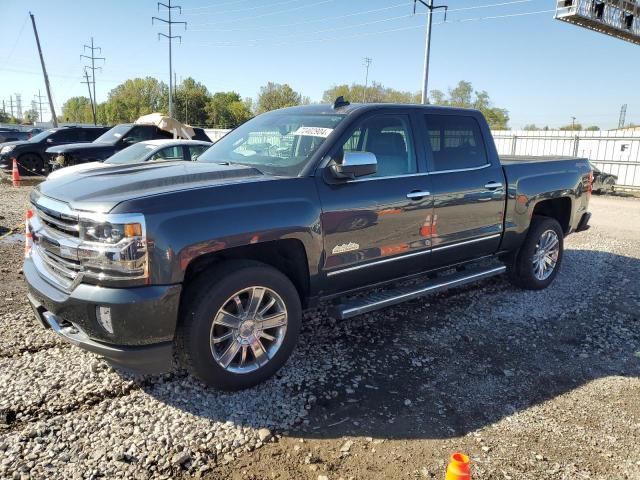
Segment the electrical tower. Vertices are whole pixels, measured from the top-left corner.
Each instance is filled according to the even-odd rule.
[[[17,93],[15,94],[16,102],[16,118],[21,119],[23,118],[22,106],[21,99],[21,94]]]
[[[168,0],[168,5],[161,2],[156,3],[159,12],[161,6],[166,8],[168,12],[168,19],[165,19],[153,16],[152,19],[152,24],[153,26],[155,19],[164,23],[168,26],[168,35],[163,33],[158,33],[158,38],[163,37],[168,38],[169,50],[169,116],[173,118],[173,80],[172,57],[172,39],[177,38],[181,41],[182,36],[176,35],[172,35],[172,26],[175,24],[183,24],[186,32],[187,26],[187,22],[181,21],[172,21],[172,9],[178,9],[181,15],[182,12],[180,6],[171,6],[171,0]]]
[[[624,127],[626,120],[626,116],[627,104],[623,104],[621,108],[620,113],[618,125],[619,130],[620,129],[624,128]]]
[[[94,125],[97,125],[96,118],[96,110],[94,107],[94,97],[92,97],[91,87],[91,83],[87,70],[88,67],[85,67],[84,73],[85,79],[85,81],[79,83],[83,83],[87,85],[90,102],[92,109],[92,113],[93,121]]]
[[[10,94],[9,103],[11,114],[11,116],[15,118],[14,113],[14,105],[13,98]]]
[[[366,98],[368,83],[369,69],[372,62],[372,58],[368,57],[365,57],[364,60],[363,64],[365,67],[366,71],[365,78],[365,82],[363,92],[363,98],[362,102],[366,104]]]
[[[421,103],[425,105],[428,104],[428,86],[429,64],[431,36],[433,10],[444,8],[445,13],[444,19],[446,22],[446,14],[449,7],[445,5],[433,6],[433,0],[414,0],[414,15],[416,11],[417,2],[419,2],[428,9],[427,15],[426,40],[424,58],[424,64],[423,83]]]
[[[87,68],[91,69],[92,73],[92,77],[93,97],[90,96],[93,117],[94,121],[94,125],[96,125],[96,111],[97,105],[95,85],[95,70],[97,69],[102,70],[102,67],[95,67],[95,61],[98,60],[106,61],[104,57],[96,57],[95,52],[97,49],[101,54],[101,47],[95,47],[93,37],[91,37],[91,46],[84,44],[84,52],[88,49],[91,51],[91,55],[89,56],[82,54],[81,53],[80,58],[85,58],[91,61],[91,66],[84,66],[86,75],[86,70]]]
[[[44,122],[43,113],[43,109],[42,107],[43,103],[42,99],[46,97],[42,95],[41,94],[39,89],[37,96],[35,93],[34,96],[37,100],[34,101],[38,105],[39,117],[40,122]]]

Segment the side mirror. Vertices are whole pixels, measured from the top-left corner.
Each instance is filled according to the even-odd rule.
[[[373,174],[377,172],[377,160],[375,154],[368,152],[345,152],[343,158],[342,163],[332,163],[330,169],[334,177],[341,179],[353,179],[364,176]]]
[[[53,139],[51,138],[47,138],[46,141],[47,144],[51,144],[54,143]]]
[[[132,145],[138,142],[132,137],[126,137],[124,138],[123,138],[122,142],[127,145]]]

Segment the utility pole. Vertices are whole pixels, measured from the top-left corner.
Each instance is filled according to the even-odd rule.
[[[42,102],[43,104],[42,99],[45,97],[41,95],[40,90],[38,90],[38,94],[33,96],[37,98],[37,102],[39,109],[39,116],[40,122],[41,122],[45,121],[43,119]]]
[[[572,118],[572,130],[575,130],[575,123],[576,117],[574,116],[570,117]]]
[[[627,104],[623,104],[621,108],[620,113],[618,125],[619,130],[620,129],[624,128],[624,127],[626,120],[626,116]]]
[[[87,70],[88,67],[85,67],[84,73],[85,77],[85,81],[79,83],[84,83],[87,85],[90,101],[92,108],[92,113],[94,125],[97,125],[96,118],[96,110],[94,107],[94,102],[91,91],[90,82]]]
[[[38,50],[44,77],[45,85],[49,102],[52,119],[53,127],[57,129],[58,124],[56,115],[51,94],[51,90],[47,73],[41,48],[36,26],[35,21],[34,15],[29,12],[31,19]]]
[[[433,6],[433,0],[414,0],[414,13],[415,15],[417,2],[419,2],[427,8],[426,42],[424,56],[424,66],[423,83],[421,103],[425,105],[428,104],[428,86],[429,66],[430,48],[432,24],[433,10],[444,8],[445,12],[445,22],[446,20],[446,13],[449,7],[445,5]]]
[[[14,113],[14,108],[13,97],[10,95],[9,103],[11,112],[11,116],[14,118],[15,118]]]
[[[366,104],[366,95],[368,83],[369,69],[372,62],[372,60],[370,57],[366,57],[365,56],[363,65],[365,66],[366,70],[365,78],[365,82],[363,92],[363,98],[362,102]]]
[[[162,6],[168,9],[168,19],[165,19],[153,16],[152,19],[152,26],[155,20],[161,21],[168,25],[168,35],[162,33],[158,33],[158,40],[161,36],[168,39],[169,47],[169,116],[173,118],[173,80],[172,57],[172,40],[177,37],[181,41],[182,36],[172,35],[172,24],[184,24],[185,32],[187,28],[187,22],[181,21],[172,21],[172,10],[178,8],[181,15],[181,6],[171,6],[171,0],[168,0],[168,4],[160,2],[157,3],[158,12]]]
[[[91,61],[91,66],[85,66],[85,76],[86,74],[86,68],[90,68],[92,70],[92,74],[93,96],[90,95],[90,99],[93,98],[91,101],[92,111],[95,126],[96,122],[96,111],[97,107],[96,103],[95,76],[95,70],[98,69],[102,70],[102,67],[95,67],[95,60],[99,60],[106,61],[105,57],[95,57],[95,51],[98,50],[101,54],[101,47],[95,47],[93,37],[91,37],[91,46],[84,44],[84,52],[88,49],[92,51],[90,57],[81,53],[80,58],[85,58]]]

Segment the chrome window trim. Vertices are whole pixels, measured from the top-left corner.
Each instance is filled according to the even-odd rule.
[[[460,169],[456,169],[437,171],[430,171],[429,173],[433,175],[451,173],[461,172],[474,171],[483,169],[491,167],[493,165],[490,163],[485,163],[487,164],[477,167],[472,167]]]
[[[392,179],[405,178],[421,176],[426,176],[430,174],[427,172],[418,172],[420,173],[415,173],[400,175],[387,176],[383,177],[379,177],[361,178],[354,180],[348,180],[346,183],[348,184],[371,181],[380,180]]]
[[[438,251],[478,242],[493,239],[502,235],[498,233],[475,239],[454,243],[456,244],[447,245],[418,252],[414,252],[407,254],[375,261],[366,264],[358,265],[338,270],[332,271],[327,273],[327,277],[331,277],[340,274],[354,271],[395,261],[432,253]]]

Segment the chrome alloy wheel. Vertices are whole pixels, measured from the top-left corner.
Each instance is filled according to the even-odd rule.
[[[242,290],[229,297],[215,315],[210,332],[210,341],[211,351],[216,362],[227,371],[240,374],[254,371],[267,364],[277,352],[282,344],[286,333],[288,317],[286,307],[281,297],[274,291],[266,287],[254,286]]]
[[[553,230],[546,230],[540,237],[538,242],[532,259],[534,275],[538,280],[546,280],[553,272],[557,263],[560,251],[560,243],[557,233]]]

